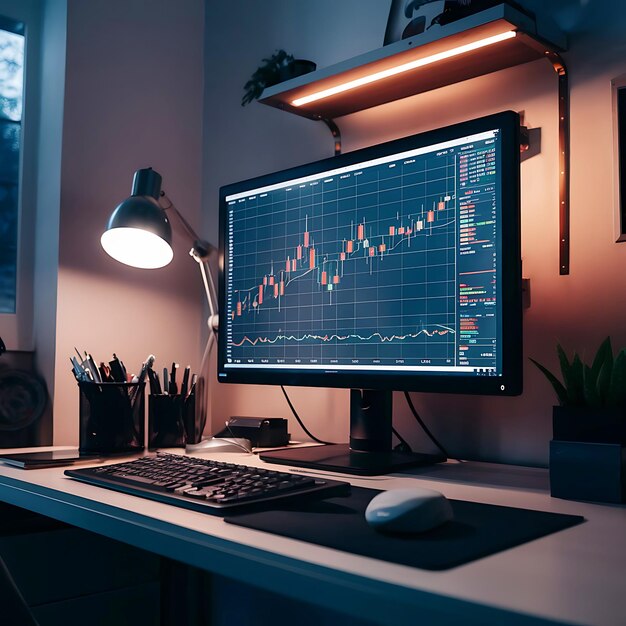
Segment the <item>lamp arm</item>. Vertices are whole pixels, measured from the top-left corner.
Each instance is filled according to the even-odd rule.
[[[217,299],[215,286],[211,271],[210,265],[196,256],[193,250],[189,254],[198,262],[202,278],[209,309],[210,315],[208,322],[210,332],[215,332],[218,328],[217,305]]]
[[[217,248],[205,240],[201,239],[164,191],[160,191],[160,197],[167,202],[166,206],[161,205],[164,211],[170,210],[175,213],[189,238],[193,241],[193,246],[189,253],[199,265],[210,315],[207,321],[210,335],[207,347],[209,351],[217,331],[218,323],[217,291],[214,283],[209,260],[210,253]]]
[[[170,210],[175,214],[182,225],[187,235],[193,243],[195,254],[204,261],[215,248],[212,244],[205,240],[200,238],[193,228],[184,217],[164,191],[159,192],[161,196],[168,204],[165,206],[161,205],[164,211]]]

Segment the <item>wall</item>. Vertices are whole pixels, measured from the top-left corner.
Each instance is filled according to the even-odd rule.
[[[569,37],[569,51],[563,55],[570,71],[572,132],[571,275],[558,275],[557,81],[551,66],[542,60],[341,118],[339,122],[344,138],[345,151],[506,109],[523,111],[527,126],[540,130],[540,152],[522,163],[522,224],[524,276],[530,278],[532,305],[524,314],[524,355],[556,368],[555,341],[589,355],[608,333],[617,347],[626,344],[623,314],[626,309],[626,245],[615,244],[611,79],[626,73],[626,15],[619,0],[562,0],[550,3],[550,12]],[[205,230],[217,239],[217,194],[220,185],[332,155],[332,140],[325,126],[254,103],[245,109],[239,106],[243,85],[263,57],[279,47],[326,66],[382,45],[389,4],[378,0],[320,0],[314,3],[268,0],[263,3],[206,3],[204,189]],[[412,394],[426,422],[454,456],[526,464],[547,465],[553,396],[547,383],[525,358],[525,392],[518,398],[497,398]],[[305,421],[317,436],[337,441],[347,440],[347,391],[293,388],[290,392]],[[290,415],[278,387],[260,388],[224,385],[213,391],[214,425],[219,425],[230,415]],[[412,443],[428,449],[400,394],[395,394],[395,426]],[[523,4],[534,10],[545,9],[543,3],[529,0]],[[295,438],[303,435],[294,422],[289,426]]]
[[[89,0],[67,0],[67,44],[61,170],[56,349],[54,444],[76,444],[78,440],[78,391],[68,363],[75,347],[93,353],[95,360],[110,360],[114,351],[123,359],[129,371],[137,371],[148,354],[154,353],[159,367],[174,361],[197,368],[201,349],[201,283],[195,263],[187,256],[189,245],[174,223],[174,262],[161,270],[144,271],[123,266],[106,256],[98,240],[113,208],[130,194],[133,171],[150,165],[163,175],[163,187],[192,224],[199,225],[201,181],[203,68],[202,55],[204,8],[201,0]]]

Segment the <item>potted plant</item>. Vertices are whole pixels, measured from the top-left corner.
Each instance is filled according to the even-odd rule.
[[[608,336],[599,347],[590,365],[584,362],[576,352],[570,361],[561,345],[557,345],[561,374],[561,380],[537,361],[530,359],[550,381],[560,404],[553,407],[553,439],[550,445],[550,472],[551,492],[553,496],[597,501],[622,502],[626,500],[626,353],[623,349],[615,356]]]
[[[586,364],[576,352],[570,361],[561,345],[557,345],[562,381],[537,361],[530,359],[546,376],[556,393],[560,405],[553,407],[553,437],[560,440],[626,444],[626,350],[621,350],[614,358],[610,338],[606,337],[598,349],[590,366]]]
[[[260,97],[264,89],[271,86],[313,71],[316,69],[316,64],[310,61],[301,59],[296,59],[291,55],[280,49],[275,52],[272,56],[262,59],[262,63],[255,71],[244,86],[244,94],[241,103],[242,107]]]

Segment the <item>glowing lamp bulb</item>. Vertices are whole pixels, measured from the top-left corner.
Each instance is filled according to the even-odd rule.
[[[137,228],[125,227],[107,229],[101,236],[101,245],[108,254],[118,261],[127,265],[143,269],[154,269],[163,267],[170,263],[173,257],[173,251],[169,243],[154,233]]]

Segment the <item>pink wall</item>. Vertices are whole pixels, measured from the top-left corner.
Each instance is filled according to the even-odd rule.
[[[188,255],[188,242],[175,232],[175,257],[170,267],[147,272],[123,266],[106,256],[98,241],[112,209],[129,194],[134,170],[151,165],[163,175],[163,187],[192,224],[199,225],[201,183],[203,62],[203,4],[199,1],[139,0],[68,0],[67,20],[67,63],[63,133],[57,318],[54,444],[75,444],[78,440],[78,393],[68,360],[75,347],[92,352],[96,360],[109,360],[114,351],[125,361],[129,371],[136,371],[149,353],[155,354],[160,368],[174,360],[197,369],[201,353],[200,334],[203,326],[201,284],[196,264]]]
[[[547,61],[538,61],[339,119],[345,151],[506,109],[523,111],[527,126],[541,130],[540,153],[522,163],[522,223],[524,276],[531,279],[532,306],[524,314],[525,354],[556,367],[555,341],[589,355],[608,333],[616,346],[626,345],[626,328],[623,323],[626,306],[626,244],[616,244],[615,222],[611,80],[626,73],[626,15],[619,0],[600,3],[561,0],[550,4],[551,13],[569,35],[569,50],[564,56],[570,72],[572,141],[571,274],[565,277],[558,274],[557,78]],[[207,80],[205,95],[204,213],[208,232],[217,237],[217,193],[220,185],[332,155],[332,138],[324,126],[257,104],[244,108],[239,106],[243,85],[261,59],[279,47],[325,66],[381,46],[389,4],[373,0],[320,1],[313,3],[294,3],[287,0],[270,0],[242,8],[223,3],[207,3],[205,60]],[[525,392],[515,399],[413,394],[414,401],[427,423],[455,456],[527,464],[547,464],[553,394],[544,378],[525,359]],[[311,430],[322,438],[338,441],[347,439],[347,391],[293,388],[293,400]],[[214,424],[219,425],[230,415],[269,415],[291,417],[279,389],[224,385],[213,391]],[[423,442],[417,426],[411,419],[402,396],[395,396],[395,426],[412,443]],[[289,425],[295,438],[303,436],[296,423]],[[524,4],[538,11],[546,7],[537,1]]]

